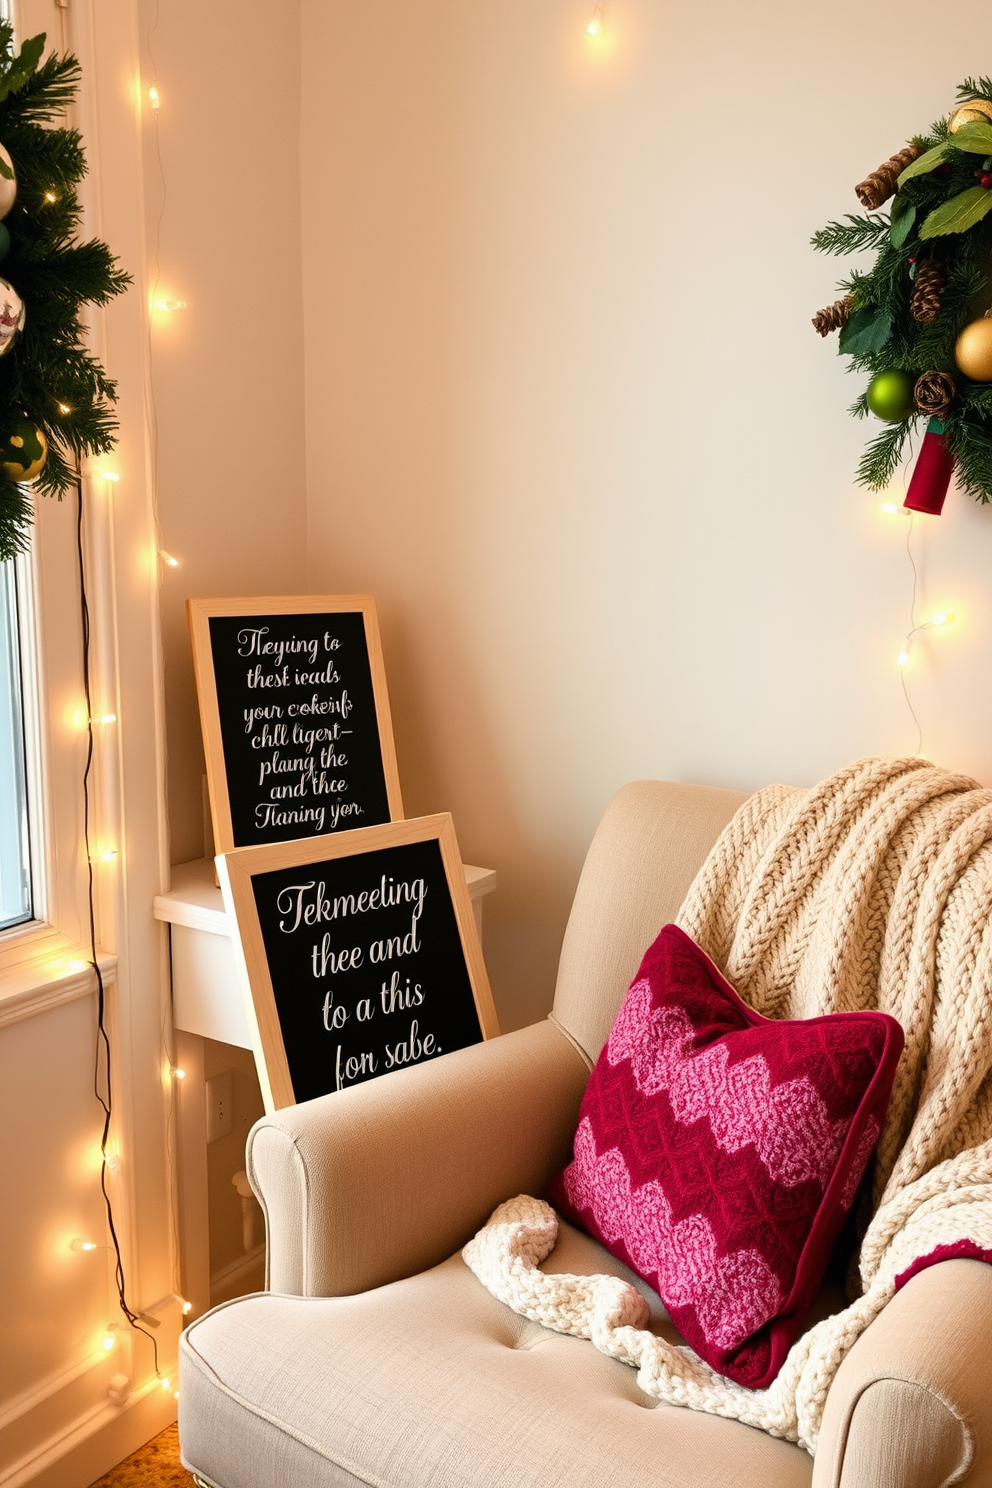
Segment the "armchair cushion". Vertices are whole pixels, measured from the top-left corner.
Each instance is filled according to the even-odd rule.
[[[517,1316],[487,1293],[456,1255],[427,1271],[358,1296],[323,1298],[256,1295],[216,1309],[190,1327],[182,1338],[180,1431],[185,1464],[220,1488],[352,1488],[358,1484],[410,1488],[708,1488],[761,1484],[761,1488],[809,1488],[813,1463],[801,1449],[730,1421],[656,1403],[640,1391],[633,1371],[575,1339],[556,1334]],[[675,1343],[681,1342],[656,1297],[589,1237],[563,1224],[551,1266],[592,1274],[611,1271],[640,1286],[651,1303],[652,1326]]]
[[[896,1020],[877,1011],[849,1012],[798,1021],[768,1020],[746,1006],[706,954],[676,925],[667,925],[647,952],[583,1096],[572,1163],[552,1183],[551,1200],[655,1286],[694,1350],[715,1369],[750,1389],[769,1385],[800,1332],[882,1127],[904,1035]]]

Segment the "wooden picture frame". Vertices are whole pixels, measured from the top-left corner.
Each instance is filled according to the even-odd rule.
[[[226,908],[237,928],[234,944],[265,1108],[269,1112],[498,1035],[499,1028],[452,819],[445,813],[340,833],[232,851],[216,859]]]
[[[189,599],[187,604],[216,852],[403,819],[403,808],[375,601],[371,594]],[[285,780],[274,778],[249,786],[252,769],[285,772]],[[342,645],[349,655],[344,680],[334,670]],[[286,631],[286,621],[301,621],[279,640],[264,640],[274,629]],[[320,616],[336,617],[331,630],[318,626]],[[340,747],[358,735],[357,755]],[[324,682],[293,682],[293,677],[332,679]],[[341,717],[347,707],[359,717]],[[294,773],[287,767],[297,761],[302,767]],[[313,662],[315,671],[300,670]],[[318,747],[314,735],[325,736]]]

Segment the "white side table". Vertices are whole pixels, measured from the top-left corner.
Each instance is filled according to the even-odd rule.
[[[221,891],[215,883],[213,859],[205,858],[173,866],[171,890],[154,898],[153,915],[171,926],[173,1022],[176,1033],[176,1060],[185,1073],[178,1094],[179,1117],[181,1266],[184,1294],[193,1304],[190,1320],[210,1308],[210,1282],[204,1038],[248,1049],[252,1048],[241,987],[237,976],[232,939],[235,929],[224,908]],[[464,864],[465,877],[480,934],[482,927],[482,899],[496,888],[496,871]]]

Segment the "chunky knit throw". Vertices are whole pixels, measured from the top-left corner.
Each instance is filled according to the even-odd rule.
[[[678,924],[710,955],[750,1006],[766,1016],[799,1019],[837,1011],[877,1008],[898,1018],[907,1037],[876,1159],[873,1212],[858,1256],[862,1294],[851,1306],[815,1325],[794,1345],[770,1387],[751,1391],[718,1375],[686,1347],[672,1346],[646,1329],[647,1305],[636,1289],[617,1277],[544,1274],[537,1268],[555,1246],[558,1219],[548,1203],[522,1195],[500,1206],[462,1255],[488,1290],[520,1314],[560,1331],[591,1339],[598,1349],[635,1367],[644,1392],[673,1403],[740,1420],[814,1451],[827,1393],[842,1358],[907,1278],[930,1263],[958,1255],[992,1260],[992,791],[919,759],[871,758],[857,762],[808,791],[773,785],[752,796],[730,822],[700,871],[680,911]]]

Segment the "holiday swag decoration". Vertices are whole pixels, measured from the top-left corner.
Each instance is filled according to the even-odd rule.
[[[904,504],[912,510],[940,514],[953,469],[962,488],[983,504],[992,501],[992,78],[967,79],[958,89],[958,109],[888,159],[854,189],[866,213],[830,223],[812,237],[815,249],[841,255],[869,249],[877,253],[873,268],[855,271],[839,286],[844,296],[814,316],[813,325],[822,337],[839,331],[838,351],[851,358],[851,369],[871,375],[866,389],[849,411],[861,418],[870,412],[888,425],[867,444],[857,478],[874,491],[887,486],[901,462],[910,435],[924,421],[925,433]],[[878,210],[890,201],[888,215]]]
[[[116,386],[85,348],[79,314],[84,303],[102,305],[125,289],[130,277],[118,269],[108,246],[97,240],[81,242],[76,235],[82,213],[76,191],[86,168],[78,131],[52,125],[74,99],[80,76],[79,62],[72,55],[42,57],[45,35],[35,36],[15,51],[12,25],[0,21],[0,353],[0,562],[27,548],[32,512],[28,482],[43,494],[60,498],[75,485],[78,462],[84,455],[104,453],[113,447],[116,424],[111,410]]]

